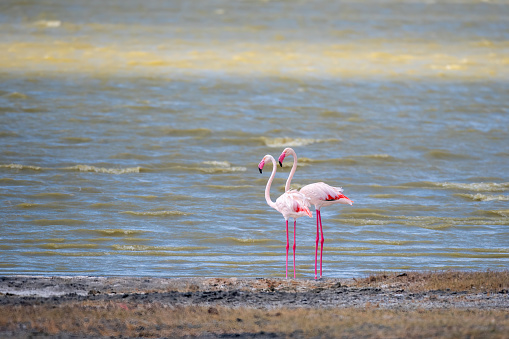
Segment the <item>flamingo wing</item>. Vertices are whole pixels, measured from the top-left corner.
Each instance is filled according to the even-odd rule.
[[[309,200],[306,196],[295,190],[290,190],[285,193],[279,197],[276,201],[277,206],[279,211],[286,217],[296,218],[307,215],[307,216],[312,217],[312,213],[309,209],[310,204]]]
[[[322,182],[314,183],[313,184],[307,185],[301,188],[300,192],[310,199],[310,202],[319,208],[319,207],[335,203],[349,204],[352,205],[352,201],[343,194],[343,189],[340,187],[334,187],[329,185]]]

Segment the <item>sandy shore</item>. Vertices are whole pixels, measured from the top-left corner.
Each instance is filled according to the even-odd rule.
[[[509,299],[507,289],[502,286],[494,291],[484,291],[477,289],[462,291],[451,289],[426,290],[413,288],[413,277],[401,273],[383,281],[344,279],[323,279],[319,280],[303,279],[241,278],[174,278],[168,279],[144,277],[58,277],[12,276],[0,277],[0,308],[3,314],[36,306],[42,311],[72,305],[83,307],[91,305],[116,305],[119,311],[156,305],[162,309],[186,309],[202,310],[212,316],[220,311],[234,315],[239,310],[250,309],[252,313],[259,309],[265,312],[292,312],[291,310],[315,310],[337,312],[341,310],[356,312],[375,310],[379,312],[404,312],[408,315],[414,312],[460,311],[499,312],[507,319],[502,324],[501,332],[490,332],[502,334],[509,328]],[[36,326],[37,322],[28,315],[20,315],[20,319],[0,322],[0,333],[8,337],[29,337],[35,334],[65,337],[77,335],[81,337],[110,336],[111,332],[101,331],[93,333],[88,332],[69,334],[70,328],[65,331],[47,329]],[[138,333],[134,336],[163,337],[170,333],[174,336],[223,337],[238,335],[260,337],[308,337],[303,330],[276,332],[265,332],[260,324],[257,332],[229,331],[216,324],[219,330],[188,331],[184,326],[180,332],[172,327],[172,332]],[[114,332],[113,335],[131,336],[134,332]],[[334,331],[325,335],[335,336]],[[28,327],[21,324],[31,323]]]

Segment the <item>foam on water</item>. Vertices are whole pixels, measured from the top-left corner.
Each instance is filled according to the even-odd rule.
[[[138,235],[145,233],[145,232],[141,230],[131,229],[100,229],[96,230],[82,229],[77,229],[73,232],[82,233],[86,233],[97,234],[103,236],[117,237],[120,236],[120,237]]]
[[[162,217],[171,216],[185,216],[190,214],[190,213],[183,212],[179,211],[172,210],[174,211],[148,211],[144,212],[128,211],[121,212],[119,213],[126,214],[127,214],[135,216]]]
[[[488,211],[489,213],[509,218],[509,209],[505,209],[507,210],[494,210]]]
[[[134,245],[113,245],[111,249],[122,251],[174,251],[178,252],[191,251],[201,251],[209,249],[209,247],[201,246],[185,246],[181,247],[161,246]]]
[[[57,243],[59,244],[53,243],[49,243],[47,244],[43,244],[39,245],[40,248],[45,249],[95,249],[99,248],[99,245],[95,244],[67,244]]]
[[[244,172],[248,169],[246,167],[238,166],[233,166],[227,161],[205,161],[202,163],[211,166],[209,167],[204,167],[206,168],[200,167],[198,168],[200,171],[208,173],[219,173],[240,172]]]
[[[66,170],[74,170],[82,172],[93,172],[97,173],[118,174],[135,173],[139,173],[141,169],[141,167],[135,167],[119,169],[113,168],[106,168],[98,167],[87,165],[75,165],[77,166],[72,166],[64,168]]]
[[[0,164],[0,168],[4,168],[20,170],[34,170],[38,171],[42,170],[42,168],[38,166],[27,165],[17,164]]]
[[[478,194],[457,194],[455,195],[461,197],[476,201],[509,201],[509,196],[503,195],[489,195],[477,193]]]
[[[277,148],[275,147],[281,148],[290,147],[305,146],[317,143],[331,143],[338,142],[341,140],[332,138],[330,139],[319,139],[299,138],[281,137],[271,138],[265,137],[261,137],[261,139],[265,145],[272,148]]]
[[[506,182],[502,183],[458,183],[446,182],[444,183],[433,183],[437,186],[441,186],[449,189],[464,190],[482,192],[480,191],[489,192],[500,192],[509,190],[509,183]]]

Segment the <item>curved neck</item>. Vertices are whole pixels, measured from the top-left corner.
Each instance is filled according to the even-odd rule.
[[[277,165],[275,159],[271,156],[270,155],[271,162],[272,160],[273,167],[271,175],[267,183],[265,191],[265,198],[268,205],[276,209],[276,207],[275,203],[271,200],[270,195],[270,190],[272,182],[276,174],[277,169]]]
[[[294,150],[290,148],[288,151],[293,157],[293,164],[288,178],[285,185],[285,191],[286,191],[290,190],[291,181],[294,175],[297,168],[297,156]]]

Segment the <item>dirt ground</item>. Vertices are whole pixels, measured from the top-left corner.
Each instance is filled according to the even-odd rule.
[[[118,337],[172,337],[225,338],[232,337],[265,338],[294,337],[298,338],[317,337],[373,338],[436,337],[509,338],[509,284],[508,273],[481,272],[474,276],[459,272],[448,274],[416,273],[382,274],[362,279],[301,279],[293,280],[266,278],[172,278],[168,279],[144,277],[56,277],[10,276],[0,277],[0,336],[14,338],[45,337],[72,338]]]

